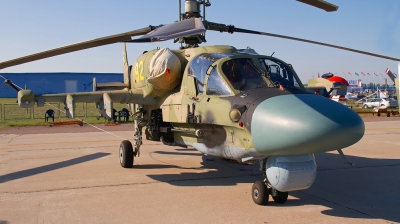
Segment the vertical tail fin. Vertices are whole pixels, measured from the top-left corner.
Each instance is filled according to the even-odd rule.
[[[131,88],[130,75],[130,65],[129,67],[127,52],[126,47],[126,43],[124,43],[122,44],[123,54],[123,63],[124,79],[124,83],[129,89]]]

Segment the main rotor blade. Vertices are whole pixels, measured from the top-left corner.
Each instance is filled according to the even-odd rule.
[[[231,25],[228,25],[209,22],[207,20],[206,25],[207,30],[212,30],[216,31],[232,33],[236,32],[243,33],[256,34],[260,35],[276,37],[286,39],[292,40],[309,43],[319,45],[330,47],[343,50],[354,52],[367,55],[391,60],[396,61],[400,61],[400,58],[396,58],[378,54],[358,50],[339,46],[320,42],[304,39],[293,37],[275,34],[263,32],[237,28]]]
[[[171,39],[179,38],[199,34],[206,32],[206,30],[200,18],[192,18],[170,24],[162,26],[143,36],[137,39],[132,40],[126,42],[152,42],[163,41]]]
[[[297,0],[297,1],[313,6],[324,10],[328,12],[336,11],[338,10],[338,6],[335,5],[325,1],[321,0]]]
[[[149,27],[140,29],[132,31],[125,33],[104,37],[82,42],[77,43],[57,48],[30,55],[3,62],[0,63],[0,69],[2,69],[13,66],[42,59],[68,53],[82,50],[101,46],[131,40],[131,37],[136,36],[147,34],[156,27]]]

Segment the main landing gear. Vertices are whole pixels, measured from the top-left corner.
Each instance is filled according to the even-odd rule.
[[[134,141],[134,148],[131,142],[127,140],[122,141],[120,145],[119,152],[120,165],[124,168],[132,168],[133,166],[134,161],[134,157],[139,156],[140,156],[140,147],[142,144],[142,128],[143,126],[139,124],[142,120],[142,115],[143,111],[140,107],[137,112],[134,113],[135,119],[135,131],[136,131],[134,135],[135,136]],[[136,109],[133,110],[136,111]]]
[[[268,203],[269,199],[269,195],[271,195],[273,199],[276,203],[283,203],[287,201],[288,196],[288,192],[282,192],[277,190],[272,187],[265,181],[258,181],[253,184],[251,194],[252,192],[252,197],[254,202],[259,205],[265,205]]]
[[[125,168],[130,168],[133,166],[134,158],[134,154],[132,145],[130,141],[126,140],[125,140],[121,142],[119,150],[119,157],[121,166]]]
[[[134,157],[139,156],[140,154],[139,148],[142,143],[141,138],[141,134],[142,133],[138,132],[135,135],[135,148],[133,148],[133,146],[131,142],[127,140],[122,141],[120,145],[119,151],[119,155],[120,163],[123,168],[132,168],[134,161]]]

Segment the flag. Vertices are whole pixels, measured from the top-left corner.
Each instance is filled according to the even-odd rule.
[[[346,75],[344,71],[343,73],[346,78]]]
[[[353,75],[349,72],[347,73],[351,76]]]
[[[374,75],[377,76],[379,76],[375,73],[374,71]]]
[[[364,76],[367,76],[362,72],[360,73]]]
[[[370,74],[368,72],[367,74],[370,76]]]
[[[360,75],[356,72],[354,73],[358,76]]]

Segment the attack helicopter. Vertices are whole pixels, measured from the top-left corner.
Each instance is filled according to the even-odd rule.
[[[168,146],[193,147],[205,154],[235,160],[241,163],[251,164],[258,163],[266,179],[253,183],[251,194],[254,202],[261,205],[267,204],[270,194],[277,203],[283,203],[287,200],[289,191],[305,189],[312,185],[316,177],[316,164],[314,153],[338,150],[345,160],[341,149],[354,144],[363,137],[365,128],[363,121],[354,111],[325,97],[308,93],[291,65],[275,57],[259,54],[253,49],[237,49],[232,46],[217,45],[213,46],[200,46],[205,40],[206,30],[233,33],[243,33],[269,36],[316,44],[398,61],[399,59],[338,46],[292,37],[238,28],[234,26],[211,22],[205,19],[205,9],[211,5],[210,1],[186,0],[184,13],[179,12],[179,21],[168,25],[151,26],[124,33],[78,43],[34,54],[0,63],[0,69],[76,51],[122,42],[123,48],[124,82],[117,85],[97,82],[93,79],[93,92],[35,95],[30,89],[19,90],[9,80],[5,82],[18,91],[18,105],[23,108],[40,107],[49,102],[64,102],[67,115],[74,119],[76,103],[83,102],[94,103],[103,117],[112,118],[113,103],[128,104],[131,112],[135,119],[135,132],[133,144],[128,140],[122,141],[119,148],[120,165],[125,168],[132,168],[135,157],[139,157],[143,135],[149,141],[159,141]],[[125,43],[157,42],[171,40],[184,44],[178,51],[165,48],[148,51],[139,56],[133,64],[129,66]],[[339,7],[321,0],[297,0],[304,3],[329,11],[335,11]]]

